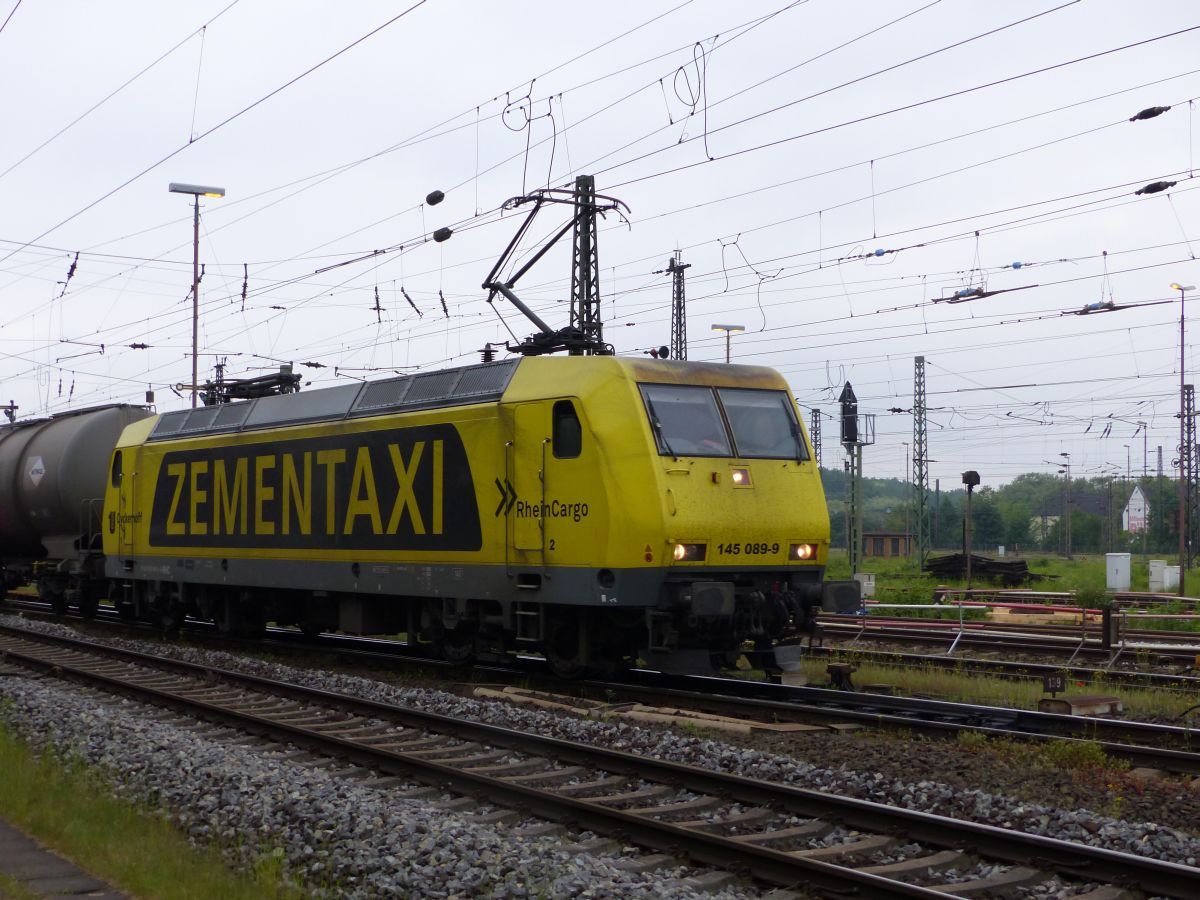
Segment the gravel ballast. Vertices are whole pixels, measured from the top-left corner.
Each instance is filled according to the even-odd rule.
[[[9,677],[0,688],[4,720],[37,747],[57,749],[107,772],[119,797],[162,810],[199,845],[219,845],[234,865],[250,871],[263,856],[281,858],[288,876],[312,896],[511,897],[714,897],[734,900],[758,893],[728,889],[712,895],[689,891],[679,882],[697,870],[682,867],[641,875],[619,871],[601,857],[570,853],[563,838],[521,838],[508,829],[473,823],[466,816],[435,806],[452,798],[403,799],[404,787],[374,788],[290,761],[283,752],[238,747],[147,716],[145,707],[124,700],[71,692],[63,683]],[[483,807],[470,809],[470,815],[488,811]]]
[[[197,840],[226,839],[228,834],[263,835],[240,850],[241,854],[281,853],[294,870],[370,894],[381,890],[380,878],[392,878],[400,891],[450,896],[429,881],[430,874],[451,875],[466,893],[521,896],[522,884],[552,895],[609,896],[685,895],[675,872],[633,877],[591,857],[573,857],[562,851],[563,839],[539,843],[465,821],[416,801],[404,800],[311,770],[300,770],[250,751],[205,742],[168,726],[111,710],[86,712],[92,701],[72,700],[85,706],[75,715],[63,715],[62,690],[23,680],[0,688],[15,701],[8,715],[18,726],[124,775],[124,791],[148,791],[169,806]],[[969,756],[950,745],[925,755],[932,742],[873,741],[846,735],[812,736],[788,746],[813,760],[837,759],[835,764],[819,764],[774,752],[779,742],[749,747],[651,727],[595,720],[464,697],[426,687],[396,686],[351,675],[301,669],[210,650],[156,642],[153,652],[201,664],[251,673],[375,700],[768,780],[877,801],[1195,866],[1200,855],[1200,838],[1153,821],[1133,821],[1083,808],[1059,809],[1050,797],[1039,803],[969,786]],[[75,634],[64,626],[0,617],[0,621],[41,631]],[[945,777],[912,777],[914,770],[929,775],[929,757],[944,759]],[[109,638],[102,642],[145,651],[146,643]],[[896,758],[920,751],[922,760]],[[716,897],[744,896],[728,889]],[[1162,785],[1147,785],[1150,795]]]

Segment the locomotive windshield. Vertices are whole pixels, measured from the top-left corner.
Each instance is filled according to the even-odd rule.
[[[660,454],[680,456],[703,456],[732,457],[731,444],[713,393],[710,387],[656,384],[645,385],[641,389]]]
[[[806,460],[808,455],[787,394],[780,391],[718,388],[721,404],[732,429],[738,457],[747,458],[780,458]]]
[[[641,384],[640,388],[660,454],[675,456],[766,458],[805,460],[809,458],[787,394],[781,391],[656,384]]]

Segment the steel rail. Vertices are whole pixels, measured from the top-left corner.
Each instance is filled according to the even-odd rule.
[[[196,664],[159,658],[136,652],[5,628],[22,638],[122,658],[145,665],[193,674],[200,678],[344,710],[483,743],[523,751],[670,784],[712,796],[731,797],[795,814],[835,819],[855,827],[904,835],[908,838],[951,847],[969,847],[986,856],[1020,864],[1037,859],[1051,869],[1081,878],[1135,885],[1148,892],[1183,898],[1200,896],[1200,869],[937,815],[809,790],[519,731]],[[695,860],[728,859],[729,842],[758,878],[788,885],[800,880],[824,890],[839,889],[819,879],[834,877],[844,891],[848,869],[760,847],[748,855],[742,843],[673,826],[571,798],[569,803],[543,815],[594,823],[588,827],[633,835],[622,827],[637,825],[639,829],[670,826],[658,836],[646,835],[646,845],[664,849],[684,847]],[[327,736],[348,758],[380,759],[367,765],[405,766],[407,772],[425,771],[438,779],[471,777],[465,781],[477,792],[496,798],[496,802],[532,808],[535,797],[525,795],[526,787],[500,782],[494,795],[486,791],[495,779]],[[867,889],[865,896],[946,896],[946,891],[934,891],[858,872],[851,880]],[[245,713],[214,708],[213,716],[234,716],[264,728],[281,728],[292,742],[314,739],[295,728]],[[61,662],[44,663],[48,670],[67,671]],[[791,874],[780,879],[780,864],[789,866]],[[169,694],[161,699],[170,704],[183,700]],[[85,669],[80,677],[93,678]]]

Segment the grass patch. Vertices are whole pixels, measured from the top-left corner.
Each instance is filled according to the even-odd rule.
[[[0,816],[75,862],[84,869],[134,895],[169,900],[216,897],[228,900],[301,897],[302,893],[281,884],[278,860],[264,860],[253,877],[231,872],[215,850],[203,851],[193,848],[183,834],[159,816],[113,798],[95,776],[80,764],[48,756],[37,756],[0,721]],[[0,896],[22,899],[28,893],[0,879]]]
[[[1067,771],[1081,775],[1118,774],[1128,770],[1129,765],[1126,761],[1109,758],[1099,743],[1085,740],[1052,740],[1041,742],[1029,742],[1006,738],[993,738],[978,732],[960,732],[957,737],[959,748],[972,753],[990,753],[1000,760],[1029,769],[1037,768]]]
[[[5,900],[39,900],[44,895],[36,894],[28,890],[17,880],[0,872],[0,899]]]

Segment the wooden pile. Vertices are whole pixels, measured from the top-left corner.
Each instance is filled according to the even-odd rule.
[[[972,578],[989,578],[997,580],[1006,585],[1015,585],[1055,577],[1031,572],[1026,561],[1022,559],[994,559],[972,553],[971,558]],[[966,556],[960,553],[927,558],[924,569],[940,579],[962,579],[966,577]]]

